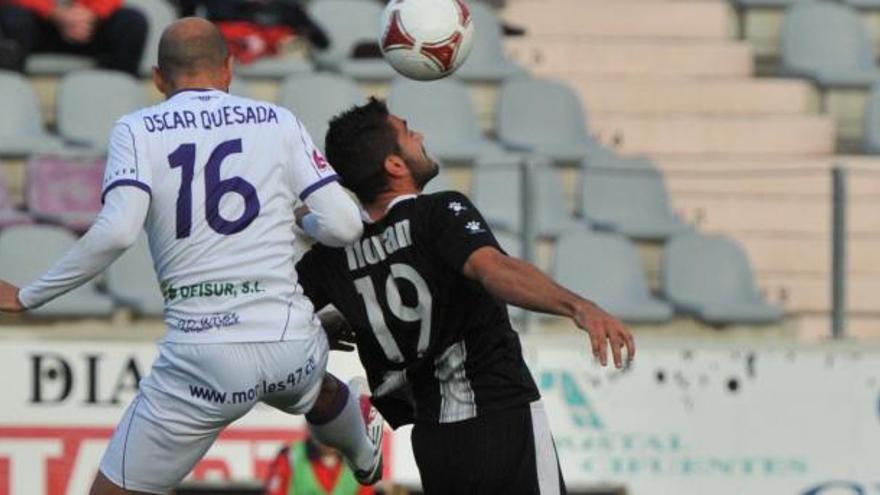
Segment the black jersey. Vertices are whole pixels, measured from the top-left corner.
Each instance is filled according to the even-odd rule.
[[[539,393],[523,359],[518,335],[512,329],[505,304],[491,296],[480,284],[463,276],[462,267],[473,252],[485,246],[501,249],[484,219],[466,196],[454,191],[412,197],[394,204],[381,221],[366,225],[361,240],[345,248],[313,247],[297,265],[299,282],[317,309],[332,303],[354,327],[360,359],[366,370],[376,406],[393,427],[415,421],[435,423],[456,422],[539,399]]]

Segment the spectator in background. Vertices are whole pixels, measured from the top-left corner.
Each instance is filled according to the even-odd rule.
[[[373,486],[362,486],[356,481],[350,468],[342,462],[342,458],[336,450],[321,444],[310,437],[282,448],[270,466],[265,489],[265,495],[370,495],[375,494]]]
[[[273,56],[279,54],[284,43],[296,37],[307,39],[312,46],[323,49],[329,46],[330,41],[322,28],[313,22],[298,0],[180,0],[179,3],[182,16],[202,15],[217,25],[227,41],[230,51],[237,61],[247,64],[265,56]]]
[[[26,59],[30,54],[43,52],[66,53],[90,56],[94,57],[100,67],[122,71],[137,76],[148,29],[145,16],[138,10],[122,6],[122,0],[73,0],[68,2],[52,0],[0,0],[0,29],[5,37],[17,43],[21,55],[17,69],[23,72]]]

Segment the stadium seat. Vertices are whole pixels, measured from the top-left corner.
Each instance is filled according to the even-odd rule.
[[[0,277],[20,286],[30,283],[45,273],[77,240],[70,232],[60,227],[40,225],[10,227],[0,232],[0,273]],[[93,281],[89,281],[76,289],[41,307],[28,312],[35,317],[86,316],[105,316],[111,314],[114,308],[112,300],[96,291]]]
[[[250,78],[264,78],[281,79],[291,75],[309,73],[314,71],[314,65],[310,60],[288,56],[278,56],[269,58],[262,58],[250,64],[235,64],[234,70],[237,75]]]
[[[134,246],[130,248],[107,269],[105,276],[107,292],[122,305],[133,308],[136,313],[147,316],[162,316],[164,307],[164,300],[157,281],[146,237],[142,234]]]
[[[60,149],[64,146],[61,141],[47,133],[43,127],[37,96],[35,92],[27,78],[15,72],[0,71],[0,124],[0,155],[13,156],[25,156],[35,152],[47,151]]]
[[[577,95],[569,88],[562,83],[548,80],[523,78],[511,80],[504,83],[500,92],[497,113],[497,135],[502,144],[514,150],[534,152],[549,157],[558,162],[579,162],[587,158],[604,155],[608,153],[603,146],[590,136],[587,129],[585,111]]]
[[[400,117],[407,120],[411,129],[421,132],[425,137],[426,150],[432,155],[442,160],[472,162],[481,157],[506,154],[502,147],[486,138],[481,131],[476,111],[464,84],[453,79],[447,79],[430,82],[419,82],[398,78],[391,85],[388,96],[388,104],[391,111]]]
[[[143,13],[147,20],[148,31],[140,66],[140,73],[145,76],[150,76],[152,72],[152,67],[158,63],[158,46],[161,35],[164,29],[178,18],[177,12],[175,8],[165,0],[125,0],[125,4],[138,9]]]
[[[504,230],[495,230],[493,232],[497,241],[504,251],[510,256],[521,259],[523,255],[522,243],[520,237]],[[507,306],[509,317],[515,321],[522,319],[526,311],[520,307],[508,304]]]
[[[70,72],[82,70],[87,70],[96,67],[96,63],[93,57],[72,54],[56,53],[37,53],[29,56],[26,61],[25,66],[25,71],[28,75],[37,76],[61,76]]]
[[[496,15],[488,5],[471,2],[469,5],[474,24],[473,42],[471,52],[467,59],[455,73],[456,77],[466,81],[473,82],[483,81],[488,82],[500,82],[508,78],[527,74],[526,70],[518,65],[509,58],[504,50],[501,25]]]
[[[847,4],[857,8],[868,10],[880,9],[880,0],[842,0]]]
[[[41,154],[30,157],[26,170],[25,199],[28,210],[37,219],[61,224],[75,231],[82,232],[88,229],[101,207],[101,191],[105,162],[103,157],[67,154]]]
[[[514,161],[481,161],[473,173],[473,182],[472,191],[474,201],[487,221],[494,226],[516,233],[520,232],[522,211],[521,200],[521,172]],[[534,213],[535,234],[546,237],[556,237],[569,230],[582,228],[566,208],[564,201],[564,193],[560,176],[557,170],[548,164],[537,167],[534,177],[534,199],[536,209]]]
[[[326,31],[331,43],[327,49],[314,52],[314,57],[320,69],[337,71],[359,80],[376,80],[383,81],[390,80],[396,73],[382,58],[356,59],[352,58],[354,48],[360,43],[368,42],[376,43],[382,11],[382,7],[379,3],[359,0],[323,0],[309,4],[309,13],[313,20]]]
[[[765,302],[756,287],[756,283],[745,252],[731,239],[718,235],[704,235],[693,232],[676,235],[670,239],[665,249],[662,267],[662,283],[665,296],[680,312],[693,315],[711,324],[719,325],[740,323],[747,324],[774,323],[783,317],[782,310]]]
[[[867,98],[865,113],[865,122],[862,145],[865,153],[880,154],[880,80],[872,86]]]
[[[252,98],[251,90],[249,85],[246,81],[239,77],[233,76],[232,80],[231,80],[229,89],[229,93],[233,95],[248,98]]]
[[[670,320],[673,314],[672,308],[666,303],[652,296],[649,292],[635,247],[626,238],[614,233],[591,232],[582,227],[579,231],[568,232],[556,241],[552,270],[557,281],[565,287],[595,302],[612,314],[629,323],[662,323]]]
[[[857,10],[841,3],[823,0],[796,2],[786,11],[782,33],[782,72],[789,76],[809,78],[821,87],[843,87],[866,88],[880,79],[880,71],[875,61],[874,49],[866,27]]]
[[[9,193],[2,162],[0,162],[0,229],[16,225],[21,225],[33,223],[31,217],[25,213],[16,209],[14,203],[11,198]]]
[[[352,105],[364,103],[364,96],[357,84],[347,77],[330,73],[316,73],[292,76],[285,79],[279,89],[278,101],[281,106],[288,109],[303,123],[318,147],[323,150],[330,119]]]
[[[116,120],[124,115],[147,105],[147,99],[140,82],[128,75],[117,71],[97,70],[87,70],[69,74],[63,78],[59,86],[57,108],[59,134],[74,145],[83,146],[99,151],[106,151],[111,129]]]
[[[670,236],[692,228],[672,211],[667,192],[661,174],[647,158],[623,158],[610,155],[584,167],[582,172],[580,201],[582,215],[598,230],[611,230],[635,239],[648,240],[663,240]]]
[[[735,4],[741,7],[778,7],[783,8],[798,2],[800,0],[735,0]]]

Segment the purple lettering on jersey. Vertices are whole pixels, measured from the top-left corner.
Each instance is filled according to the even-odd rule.
[[[220,143],[212,153],[206,166],[205,171],[206,218],[211,228],[221,234],[230,235],[240,232],[249,226],[258,216],[260,209],[260,203],[255,187],[239,176],[225,179],[220,179],[220,169],[222,162],[228,155],[242,153],[242,145],[241,138]],[[220,204],[222,197],[230,192],[242,196],[245,202],[245,210],[239,218],[230,221],[223,218],[220,212]]]
[[[155,131],[155,126],[153,122],[151,117],[147,115],[143,116],[144,125],[146,130],[151,133]]]

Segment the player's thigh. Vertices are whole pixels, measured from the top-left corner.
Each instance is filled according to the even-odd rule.
[[[328,360],[329,348],[325,333],[320,331],[305,339],[281,342],[280,345],[262,358],[262,365],[266,377],[267,389],[261,400],[269,405],[289,414],[304,414],[309,412],[320,394]]]
[[[412,434],[413,449],[426,495],[450,493],[463,494],[503,493],[511,495],[539,495],[564,493],[552,440],[546,421],[527,404],[515,408],[496,412],[464,422],[441,425],[415,425]]]
[[[101,463],[101,472],[115,485],[131,490],[152,493],[167,493],[185,477],[210,447],[222,429],[251,409],[257,398],[250,396],[260,379],[259,371],[249,344],[188,345],[167,343],[160,346],[160,353],[149,375],[141,381],[139,390],[116,429]]]

